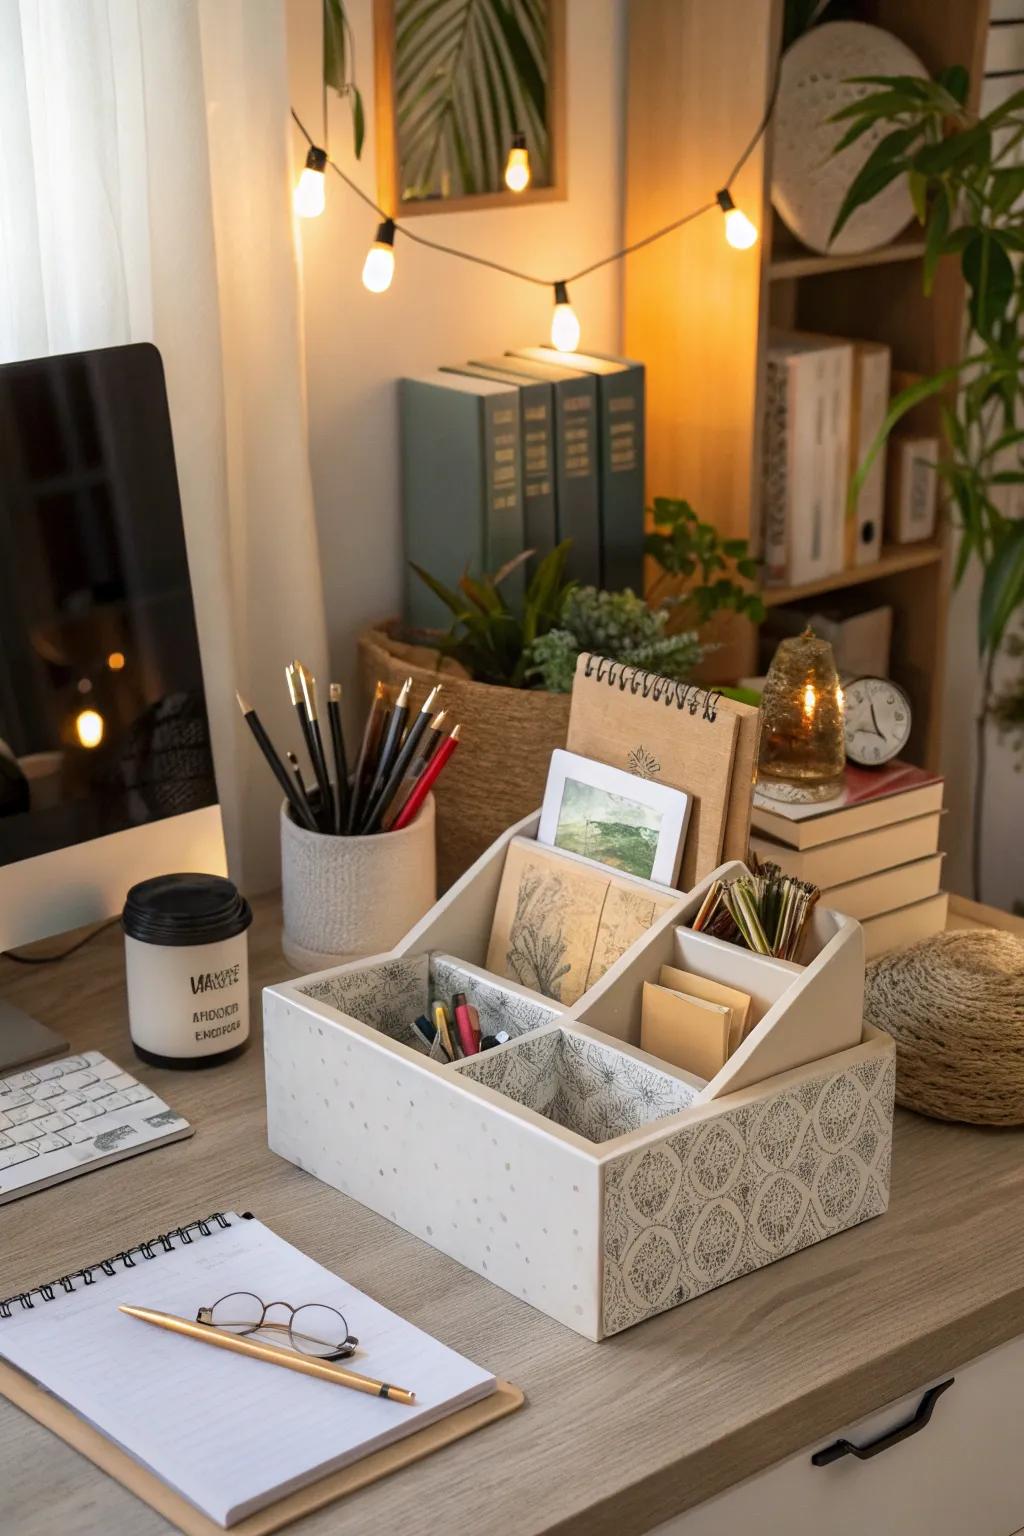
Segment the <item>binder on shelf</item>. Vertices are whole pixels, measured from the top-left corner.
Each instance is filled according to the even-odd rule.
[[[851,410],[849,480],[853,477],[866,457],[884,421],[889,405],[891,370],[891,349],[883,344],[858,341],[853,346],[852,406]],[[886,453],[883,448],[877,455],[846,520],[846,563],[852,567],[875,563],[881,556],[885,510]]]
[[[572,366],[595,377],[597,385],[602,586],[612,591],[628,588],[643,594],[645,369],[641,363],[622,358],[576,352],[571,357]],[[564,364],[564,355],[549,347],[518,349],[514,355],[551,364]]]
[[[601,585],[596,380],[572,367],[544,363],[508,354],[499,359],[472,360],[481,367],[497,366],[529,378],[550,383],[554,389],[557,533],[559,540],[572,539],[566,574],[584,584]]]
[[[519,392],[512,384],[440,371],[399,380],[402,460],[402,495],[405,554],[405,619],[419,628],[447,627],[452,615],[409,567],[410,560],[422,566],[447,585],[454,588],[467,566],[476,573],[495,571],[525,548],[521,478]],[[521,596],[525,576],[521,568],[509,577],[505,590],[511,602]]]
[[[555,415],[553,386],[548,382],[533,380],[504,368],[480,364],[467,363],[459,366],[447,365],[441,371],[486,378],[515,387],[519,393],[524,547],[537,552],[527,568],[531,571],[558,543],[555,477]]]

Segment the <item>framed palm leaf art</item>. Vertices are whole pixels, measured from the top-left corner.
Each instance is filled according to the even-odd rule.
[[[566,197],[564,130],[564,0],[375,0],[374,22],[378,203],[394,215],[479,208]],[[510,147],[524,142],[529,156],[530,182],[525,191],[511,192],[504,181]]]

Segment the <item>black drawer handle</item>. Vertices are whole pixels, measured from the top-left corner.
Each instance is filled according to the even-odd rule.
[[[861,1460],[869,1459],[923,1430],[931,1419],[935,1403],[941,1394],[954,1384],[954,1377],[927,1389],[923,1395],[912,1418],[905,1423],[874,1441],[862,1446],[857,1446],[845,1439],[839,1439],[829,1446],[813,1454],[811,1458],[813,1466],[826,1466],[849,1454]]]

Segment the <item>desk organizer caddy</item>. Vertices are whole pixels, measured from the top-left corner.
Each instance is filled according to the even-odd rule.
[[[271,1149],[584,1336],[596,1341],[875,1215],[887,1208],[895,1070],[893,1043],[882,1032],[862,1027],[863,945],[859,924],[834,912],[815,911],[802,966],[761,957],[685,928],[712,877],[679,901],[569,1008],[482,969],[507,846],[514,834],[535,835],[537,816],[508,829],[391,952],[269,988],[264,993],[268,1129]],[[664,963],[689,966],[751,992],[757,1024],[711,1086],[639,1050],[641,990]],[[433,997],[461,990],[479,1008],[483,1032],[508,1029],[509,1043],[452,1064],[432,1061],[408,1026]],[[821,1039],[849,1044],[820,1057]]]

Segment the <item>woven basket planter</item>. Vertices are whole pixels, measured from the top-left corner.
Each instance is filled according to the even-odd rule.
[[[867,967],[864,1014],[866,1022],[887,1031],[895,1040],[897,1053],[896,1100],[901,1105],[940,1120],[1007,1126],[1024,1124],[1024,942],[999,929],[949,931],[880,957]]]
[[[435,786],[438,888],[443,892],[510,825],[537,809],[542,803],[551,751],[565,745],[571,695],[491,686],[471,680],[462,668],[445,657],[439,670],[437,651],[396,641],[384,627],[364,631],[359,640],[360,676],[367,701],[377,680],[399,685],[408,675],[414,679],[413,708],[418,708],[429,689],[441,681],[445,687],[439,703],[448,710],[448,723],[462,722],[461,745]]]

